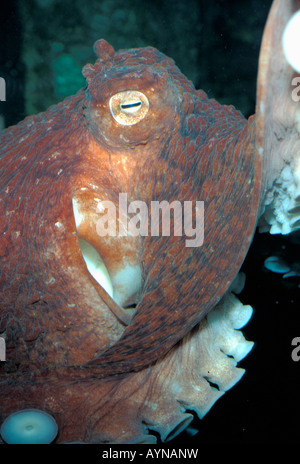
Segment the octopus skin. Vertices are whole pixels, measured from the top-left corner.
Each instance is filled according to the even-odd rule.
[[[105,41],[100,39],[94,46],[98,61],[83,68],[87,87],[43,113],[30,117],[0,133],[1,173],[0,278],[1,293],[0,334],[6,341],[6,362],[0,364],[0,424],[19,411],[36,410],[50,414],[57,424],[57,443],[150,443],[156,440],[150,431],[158,432],[163,440],[169,439],[186,427],[193,417],[186,410],[193,410],[202,418],[223,392],[232,387],[244,373],[235,366],[253,346],[238,332],[251,316],[251,308],[242,305],[233,293],[236,278],[247,252],[257,225],[280,221],[276,199],[276,183],[287,166],[291,169],[296,193],[299,180],[299,141],[297,125],[298,108],[289,97],[290,85],[294,72],[281,51],[275,57],[272,50],[280,44],[284,28],[300,2],[275,0],[264,34],[260,59],[256,114],[247,120],[231,106],[223,106],[212,100],[183,76],[172,60],[151,47],[116,51]],[[153,201],[204,202],[204,239],[201,246],[186,247],[186,236],[137,236],[120,233],[128,218],[119,218],[117,235],[99,236],[97,225],[101,203],[110,202],[119,208],[118,198],[125,192],[129,202],[138,201],[148,205]],[[104,288],[89,271],[82,251],[84,246],[100,255],[111,279],[112,293]],[[290,197],[290,211],[297,209],[297,193]],[[295,220],[289,228],[298,228]]]

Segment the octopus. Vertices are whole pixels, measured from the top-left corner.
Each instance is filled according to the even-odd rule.
[[[285,234],[299,229],[300,168],[299,149],[299,103],[292,97],[300,65],[294,63],[289,37],[297,19],[298,0],[274,0],[264,33],[259,62],[256,113],[247,120],[234,107],[222,105],[195,88],[170,59],[152,47],[116,51],[103,38],[94,44],[97,61],[82,68],[87,87],[47,110],[2,131],[0,137],[1,157],[0,334],[6,345],[6,361],[0,363],[0,429],[2,440],[8,443],[155,443],[159,434],[161,441],[170,440],[189,426],[194,413],[201,419],[221,395],[235,384],[244,373],[237,365],[253,347],[240,330],[251,318],[252,308],[241,303],[236,295],[241,285],[239,272],[257,228]]]

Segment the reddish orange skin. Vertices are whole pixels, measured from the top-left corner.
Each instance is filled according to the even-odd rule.
[[[120,340],[92,364],[99,366],[99,375],[106,371],[107,375],[139,369],[163,355],[194,326],[212,308],[225,292],[236,274],[244,258],[250,243],[256,222],[260,191],[261,175],[261,161],[254,149],[254,120],[249,121],[248,126],[243,116],[232,107],[223,107],[213,100],[208,100],[202,91],[196,92],[191,83],[180,74],[172,61],[152,49],[142,50],[144,63],[150,62],[156,80],[156,72],[162,73],[159,91],[163,96],[157,104],[157,114],[161,114],[154,123],[145,120],[134,126],[130,155],[139,153],[139,161],[133,173],[131,197],[141,199],[148,203],[152,200],[184,201],[189,200],[201,200],[205,202],[205,238],[203,246],[196,248],[187,248],[184,244],[186,237],[146,237],[142,249],[142,259],[145,283],[135,317]],[[120,79],[119,66],[140,62],[141,50],[109,55],[110,65],[113,70],[112,86],[116,85],[114,73]],[[91,107],[96,106],[101,79],[102,63],[98,63],[88,79],[94,77],[95,81],[91,87]],[[114,152],[120,148],[116,142],[119,130],[110,119],[108,132],[113,139],[111,148]],[[118,82],[116,89],[124,90],[128,87],[144,91],[139,81],[128,81],[125,76],[125,84]],[[98,124],[106,131],[106,122],[92,120],[92,126],[97,138]],[[150,132],[152,138],[144,147],[139,145],[137,132],[144,142]],[[161,137],[160,121],[168,121]],[[176,114],[166,114],[166,109],[172,107]],[[146,90],[150,78],[146,71]],[[152,148],[159,141],[158,151]],[[124,75],[129,69],[123,68]]]
[[[31,406],[45,408],[38,386],[53,379],[60,385],[67,379],[96,379],[119,376],[142,369],[164,355],[195,326],[225,293],[240,267],[248,249],[256,224],[261,182],[261,161],[254,147],[255,120],[247,122],[233,107],[222,106],[199,91],[183,76],[171,60],[152,48],[114,52],[106,42],[100,40],[95,47],[99,58],[94,66],[88,65],[83,69],[89,87],[44,113],[30,117],[1,133],[1,211],[0,280],[1,292],[0,333],[6,333],[7,363],[0,366],[0,398],[14,396],[8,407],[0,406],[2,416],[27,404],[22,394],[22,386],[30,380],[32,387],[29,402]],[[106,326],[102,329],[98,312],[87,297],[89,291],[103,304],[112,305],[87,272],[79,249],[71,202],[83,186],[88,188],[87,198],[97,195],[115,201],[119,193],[127,192],[129,201],[137,200],[205,201],[205,234],[203,246],[196,248],[186,248],[185,237],[145,237],[133,259],[140,259],[143,271],[143,283],[135,315],[126,330],[111,312],[105,320]],[[108,100],[111,95],[127,89],[135,89],[147,94],[151,107],[146,118],[133,126],[121,128],[108,111]],[[101,244],[95,232],[86,230],[81,235],[101,250]],[[111,250],[107,258],[117,263],[123,248],[122,244]],[[64,231],[59,230],[57,223],[63,224]],[[109,337],[107,327],[112,327]]]

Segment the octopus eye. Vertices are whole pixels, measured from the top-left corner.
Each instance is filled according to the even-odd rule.
[[[111,113],[113,117],[119,124],[126,125],[133,125],[137,123],[145,117],[149,109],[149,102],[146,96],[142,93],[138,91],[132,90],[117,93],[110,98],[109,105]]]

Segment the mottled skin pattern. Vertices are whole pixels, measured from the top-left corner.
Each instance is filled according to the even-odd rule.
[[[42,370],[50,368],[85,366],[87,376],[94,370],[99,378],[141,369],[163,355],[201,320],[226,291],[241,265],[251,240],[256,221],[260,190],[261,164],[254,148],[254,122],[247,123],[233,107],[225,107],[207,99],[202,91],[195,91],[193,86],[179,71],[171,60],[152,48],[115,52],[106,42],[100,40],[95,47],[99,58],[94,67],[88,64],[84,70],[88,85],[86,89],[42,114],[30,117],[1,133],[1,217],[7,217],[1,224],[1,331],[6,333],[9,363],[1,367],[3,374]],[[141,241],[137,256],[143,268],[143,285],[137,301],[137,312],[123,334],[124,327],[110,311],[99,317],[96,300],[112,304],[97,283],[91,281],[79,251],[71,204],[72,199],[82,186],[102,198],[116,200],[119,192],[126,192],[129,200],[169,200],[201,200],[205,202],[205,241],[199,248],[185,248],[185,237],[146,237]],[[108,100],[113,94],[128,89],[138,90],[147,95],[151,107],[146,118],[133,126],[120,126],[109,113]],[[101,251],[101,240],[94,231],[82,236]],[[91,291],[94,298],[87,298]]]
[[[94,45],[98,58],[94,66],[88,64],[83,71],[87,81],[87,87],[44,113],[27,118],[16,126],[4,130],[0,136],[1,167],[0,224],[0,335],[5,336],[7,349],[7,363],[0,363],[0,424],[12,412],[28,408],[38,408],[53,415],[59,426],[58,442],[78,441],[103,443],[110,442],[126,443],[147,438],[147,426],[165,434],[181,420],[180,404],[173,392],[173,373],[180,383],[187,365],[194,366],[180,397],[184,405],[197,404],[206,394],[203,377],[200,394],[191,388],[198,373],[198,352],[206,353],[199,336],[194,347],[191,335],[206,324],[205,316],[223,296],[239,270],[251,241],[263,199],[261,149],[267,136],[257,138],[257,120],[261,125],[262,117],[246,119],[232,107],[222,106],[199,91],[182,75],[172,60],[152,48],[115,51],[103,40]],[[100,237],[96,229],[98,201],[111,200],[118,206],[118,194],[126,192],[129,200],[158,201],[204,201],[204,241],[201,247],[185,247],[186,236]],[[79,238],[85,239],[99,251],[117,289],[119,273],[129,265],[141,271],[141,286],[117,301],[113,300],[88,272],[79,245]],[[126,90],[138,90],[149,99],[149,112],[136,125],[124,126],[115,121],[109,110],[109,97]],[[71,200],[76,200],[83,221],[76,225]],[[136,302],[135,314],[123,308]]]
[[[240,268],[250,243],[257,220],[283,168],[299,161],[298,105],[291,100],[290,87],[294,71],[287,64],[279,44],[287,21],[299,6],[299,0],[275,0],[264,35],[259,67],[256,116],[247,121],[232,107],[222,106],[199,91],[183,76],[171,60],[152,48],[116,52],[104,41],[96,42],[95,49],[98,58],[94,66],[88,64],[83,71],[87,81],[87,87],[46,112],[29,118],[1,133],[0,232],[0,335],[6,338],[7,363],[0,363],[0,425],[11,413],[28,408],[35,408],[51,413],[59,427],[57,442],[120,443],[149,442],[149,430],[158,432],[164,440],[186,417],[185,410],[194,410],[201,418],[215,401],[214,393],[224,392],[240,378],[230,352],[224,351],[224,333],[219,344],[215,310],[221,318],[223,300],[232,297],[229,292],[216,307]],[[118,205],[118,193],[126,193],[129,201],[205,201],[204,244],[197,248],[185,247],[186,236],[132,236],[100,237],[96,231],[98,201],[109,200]],[[121,125],[110,115],[109,98],[127,89],[142,92],[149,99],[149,112],[138,123],[130,126]],[[84,239],[98,250],[108,268],[114,287],[114,301],[88,272],[79,245],[79,238]],[[122,272],[132,268],[137,284],[122,290]],[[72,205],[75,200],[79,214],[76,223]],[[236,332],[237,327],[226,322],[226,331]],[[125,308],[136,302],[135,313]],[[209,379],[221,389],[210,388]],[[120,218],[120,228],[124,227],[124,219]],[[214,322],[211,326],[208,321],[211,314]]]
[[[134,141],[133,145],[143,161],[133,174],[133,187],[130,191],[130,197],[144,200],[149,204],[150,200],[201,200],[205,201],[205,238],[203,246],[198,248],[187,248],[184,244],[186,237],[146,237],[142,249],[142,259],[144,274],[144,283],[136,315],[118,343],[92,363],[99,365],[99,372],[113,373],[139,369],[164,354],[193,327],[225,292],[240,266],[250,243],[256,221],[260,189],[261,165],[254,149],[254,122],[247,126],[243,117],[232,107],[223,107],[214,101],[208,101],[203,92],[195,92],[193,86],[178,71],[171,60],[147,48],[143,53],[143,66],[147,59],[153,72],[160,71],[160,82],[166,81],[164,85],[172,89],[172,101],[176,110],[175,121],[170,123],[170,128],[159,141],[159,149],[148,154],[148,144],[143,148]],[[132,51],[129,59],[123,52],[114,56],[114,68],[128,63],[141,62],[140,51]],[[118,90],[129,88],[145,91],[139,80],[123,83],[118,72]],[[91,90],[93,100],[97,101],[103,70],[96,76],[97,84]],[[165,99],[160,99],[158,106],[160,111],[166,111]],[[95,124],[96,130],[100,125],[99,140],[101,144],[101,122],[97,120]],[[116,151],[114,140],[108,148]],[[119,128],[116,128],[116,139],[119,143]],[[134,129],[142,131],[140,122]],[[155,127],[151,124],[151,134],[155,133]],[[145,124],[149,131],[149,123],[145,120]],[[122,151],[127,148],[122,144]]]

